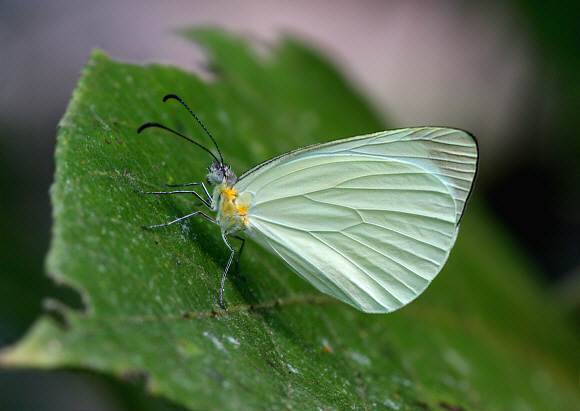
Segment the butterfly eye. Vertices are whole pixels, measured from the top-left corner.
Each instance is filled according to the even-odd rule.
[[[225,177],[225,172],[224,165],[217,162],[213,162],[208,168],[208,173],[206,177],[208,184],[214,186],[218,184],[222,183]]]

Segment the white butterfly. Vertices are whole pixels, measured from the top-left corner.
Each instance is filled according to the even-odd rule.
[[[239,256],[243,248],[242,234],[284,260],[294,271],[321,291],[366,312],[387,313],[406,305],[424,291],[443,266],[457,237],[459,225],[476,176],[478,161],[478,149],[476,139],[466,131],[439,127],[419,127],[380,132],[313,145],[286,153],[256,166],[238,178],[224,162],[218,147],[219,159],[200,144],[158,123],[145,123],[138,131],[151,127],[159,127],[179,135],[208,151],[216,159],[208,168],[207,182],[214,187],[212,196],[202,182],[184,184],[179,186],[202,185],[205,197],[194,191],[147,192],[158,194],[193,193],[218,216],[214,219],[199,210],[168,223],[145,228],[166,226],[198,214],[220,226],[223,240],[232,253],[222,276],[219,302],[223,308],[223,286],[235,253],[226,236],[233,236],[242,240]],[[178,96],[169,94],[163,99],[177,99],[190,111],[216,145],[215,140],[191,110]]]

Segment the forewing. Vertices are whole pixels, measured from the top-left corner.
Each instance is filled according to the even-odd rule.
[[[476,140],[472,135],[462,130],[439,127],[418,127],[380,132],[367,135],[348,138],[311,146],[293,151],[274,158],[257,166],[240,176],[236,188],[243,191],[250,185],[256,187],[282,173],[278,166],[287,163],[300,161],[306,158],[331,154],[348,156],[358,155],[395,160],[412,164],[436,176],[448,189],[456,204],[456,223],[458,224],[463,214],[466,202],[471,192],[478,165],[478,149]]]

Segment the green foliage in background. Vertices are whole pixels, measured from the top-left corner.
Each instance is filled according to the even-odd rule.
[[[211,157],[199,148],[161,130],[150,129],[136,135],[139,125],[153,120],[182,132],[212,149],[211,142],[183,107],[173,100],[162,104],[162,96],[173,92],[185,99],[217,140],[227,163],[239,174],[270,157],[309,144],[387,128],[328,63],[293,40],[285,40],[261,58],[246,42],[209,29],[184,33],[208,49],[211,64],[208,81],[168,66],[142,67],[115,62],[99,51],[92,55],[59,127],[56,154],[57,171],[51,192],[55,218],[47,269],[50,277],[79,291],[85,307],[80,311],[53,300],[52,312],[38,319],[21,343],[1,353],[0,362],[6,366],[89,369],[128,380],[140,375],[147,390],[191,409],[239,410],[266,409],[344,410],[349,409],[441,410],[570,409],[580,402],[577,384],[578,338],[530,279],[527,262],[475,198],[467,208],[459,238],[446,267],[422,296],[405,308],[388,315],[365,314],[319,293],[274,257],[248,241],[237,274],[229,274],[223,299],[229,311],[225,312],[217,304],[221,273],[230,254],[220,238],[219,228],[202,219],[193,218],[172,226],[145,232],[140,226],[167,222],[201,207],[194,196],[154,196],[137,194],[135,190],[164,190],[163,183],[203,181]]]

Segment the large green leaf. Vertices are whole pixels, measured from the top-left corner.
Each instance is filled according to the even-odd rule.
[[[54,303],[53,314],[40,317],[21,343],[2,353],[0,360],[5,366],[88,369],[123,377],[137,373],[145,374],[148,390],[193,409],[337,409],[539,409],[554,410],[569,409],[579,403],[576,380],[579,342],[527,276],[531,268],[476,201],[468,207],[459,239],[446,267],[422,297],[390,316],[365,314],[323,295],[291,272],[281,261],[248,242],[237,274],[231,273],[225,284],[226,313],[217,304],[222,270],[229,255],[217,227],[199,217],[171,226],[145,232],[140,226],[166,222],[200,208],[194,196],[146,196],[134,190],[162,190],[164,181],[171,183],[202,181],[211,157],[198,148],[161,130],[150,129],[137,136],[136,129],[146,121],[157,121],[174,128],[213,149],[211,142],[183,107],[174,101],[160,102],[165,93],[177,93],[187,101],[216,138],[227,162],[239,173],[272,156],[311,143],[379,130],[385,128],[335,71],[318,56],[291,40],[278,44],[267,58],[259,58],[244,41],[210,30],[186,32],[211,53],[213,79],[207,82],[175,68],[160,66],[142,67],[114,62],[100,52],[93,53],[59,127],[56,154],[57,169],[52,194],[55,221],[47,268],[51,277],[79,291],[86,307],[82,311]]]

